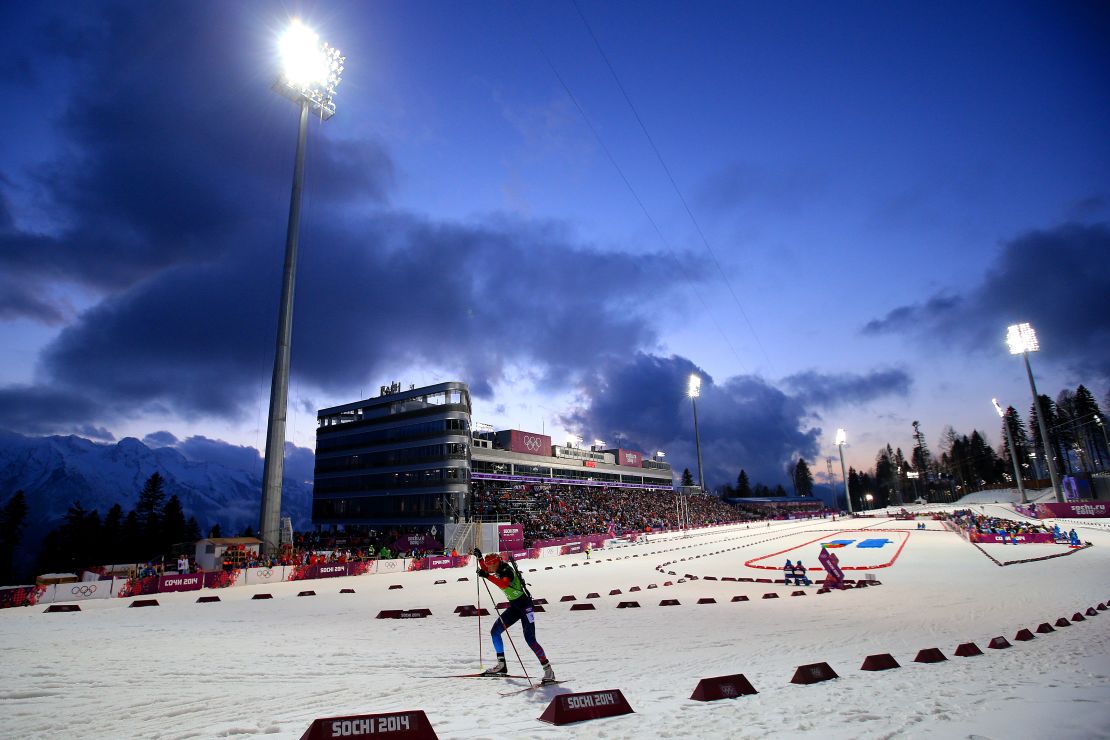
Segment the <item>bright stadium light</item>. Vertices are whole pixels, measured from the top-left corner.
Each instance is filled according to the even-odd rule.
[[[318,35],[298,20],[294,20],[279,41],[279,49],[282,65],[282,73],[275,85],[276,91],[298,102],[305,100],[319,113],[322,119],[330,118],[335,113],[334,96],[343,72],[345,59],[337,49],[319,41]]]
[[[705,487],[700,446],[700,436],[698,428],[698,423],[696,407],[696,399],[700,396],[701,378],[696,374],[690,374],[688,381],[688,385],[687,394],[690,399],[692,404],[696,446],[698,467],[699,483],[702,492],[705,492]]]
[[[1045,456],[1054,493],[1057,502],[1063,503],[1064,499],[1047,429],[1044,410],[1041,405],[1029,359],[1029,353],[1040,350],[1035,330],[1027,322],[1008,326],[1006,340],[1011,354],[1023,356],[1032,395],[1034,407],[1037,411],[1037,420]]]
[[[604,441],[599,439],[595,439],[593,443],[593,444],[598,447],[602,447],[606,446]]]
[[[276,554],[280,547],[280,517],[284,460],[293,305],[307,129],[310,110],[316,110],[323,121],[336,113],[333,98],[343,70],[344,59],[335,48],[320,43],[316,34],[295,20],[279,42],[282,70],[272,89],[298,103],[300,112],[286,244],[274,367],[272,380],[263,474],[259,532],[265,554]]]
[[[843,447],[846,443],[846,433],[844,429],[838,428],[836,434],[835,443],[838,448],[839,452],[842,469],[842,476],[847,505],[849,513],[854,513],[852,506],[848,479],[846,471],[843,453]]]
[[[1010,353],[1014,355],[1038,351],[1039,345],[1035,331],[1029,323],[1022,323],[1009,326],[1006,339]]]
[[[659,458],[664,458],[665,456],[665,452],[663,451],[657,451],[656,453],[656,457]]]

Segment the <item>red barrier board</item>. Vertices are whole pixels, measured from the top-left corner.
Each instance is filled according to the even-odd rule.
[[[826,663],[821,663],[809,664],[797,667],[791,683],[796,684],[810,684],[839,678],[838,674]]]
[[[401,712],[324,718],[316,719],[299,740],[327,740],[333,738],[387,738],[399,740],[439,740],[423,710]]]
[[[689,699],[701,701],[713,701],[758,693],[742,673],[732,675],[701,679]]]
[[[591,692],[562,694],[554,697],[548,707],[538,719],[556,725],[561,725],[590,720],[627,714],[634,712],[619,689],[611,689]]]

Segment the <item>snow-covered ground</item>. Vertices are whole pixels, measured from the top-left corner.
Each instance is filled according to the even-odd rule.
[[[604,738],[694,737],[921,738],[1110,738],[1110,610],[1028,642],[1014,642],[1014,633],[1110,601],[1110,527],[1078,520],[1077,529],[1094,547],[1049,560],[999,567],[959,536],[930,521],[926,530],[888,518],[772,523],[652,537],[650,542],[595,551],[588,566],[583,555],[521,562],[534,594],[550,602],[537,618],[538,634],[563,684],[503,698],[498,693],[525,681],[435,678],[479,669],[479,645],[489,665],[491,648],[476,619],[455,616],[455,606],[474,603],[478,586],[467,569],[358,577],[224,589],[219,604],[196,604],[197,593],[160,594],[158,608],[128,609],[126,599],[82,603],[81,613],[43,614],[43,606],[0,611],[0,712],[6,737],[200,738],[257,735],[297,739],[315,717],[423,709],[441,738],[599,737]],[[744,565],[780,565],[789,556],[816,568],[821,541],[853,540],[836,551],[844,565],[873,566],[881,587],[790,597],[792,586],[703,579],[714,577],[776,578],[781,574]],[[636,714],[558,728],[536,720],[556,692],[621,688]],[[743,673],[760,693],[706,704],[688,699],[699,678]],[[840,679],[806,686],[789,683],[797,665],[828,661]],[[890,652],[902,667],[878,673],[859,670],[865,656]],[[431,608],[428,619],[375,620],[379,609]],[[558,599],[570,593],[581,602],[594,591],[597,611],[573,611]],[[937,647],[950,659],[942,664],[913,663],[917,650]],[[515,626],[511,632],[532,677],[539,668]],[[1035,557],[1061,548],[1032,544],[1003,547]],[[971,640],[985,651],[980,657],[954,657],[956,645]],[[974,508],[1019,519],[1006,506],[982,505]],[[1010,650],[986,649],[996,635],[1011,640]],[[856,548],[863,539],[890,540],[883,547]],[[638,600],[641,609],[615,609],[621,600]],[[681,606],[658,607],[663,598],[679,599]],[[273,600],[251,600],[257,592],[273,593]],[[714,597],[717,604],[696,605],[700,597]],[[319,595],[297,598],[308,587]],[[687,573],[700,580],[676,583]],[[738,593],[751,601],[729,602]]]

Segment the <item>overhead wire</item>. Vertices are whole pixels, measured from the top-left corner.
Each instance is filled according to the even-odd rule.
[[[667,253],[679,269],[677,274],[692,290],[725,343],[741,367],[745,365],[735,347],[716,319],[693,282],[686,274],[685,267],[678,258],[670,242],[666,237],[597,130],[584,109],[540,43],[518,14],[518,21],[530,38],[563,90],[574,106],[609,161],[665,248]]]
[[[690,220],[702,243],[712,259],[736,306],[770,368],[773,372],[773,364],[759,337],[758,333],[740,301],[717,256],[661,153],[604,49],[576,0],[570,0],[589,34],[620,92],[629,107]]]

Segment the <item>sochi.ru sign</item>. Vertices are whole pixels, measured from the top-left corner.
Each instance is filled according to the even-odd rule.
[[[638,467],[642,467],[643,458],[643,454],[637,451],[631,451],[622,449],[618,449],[618,463],[623,466]]]

